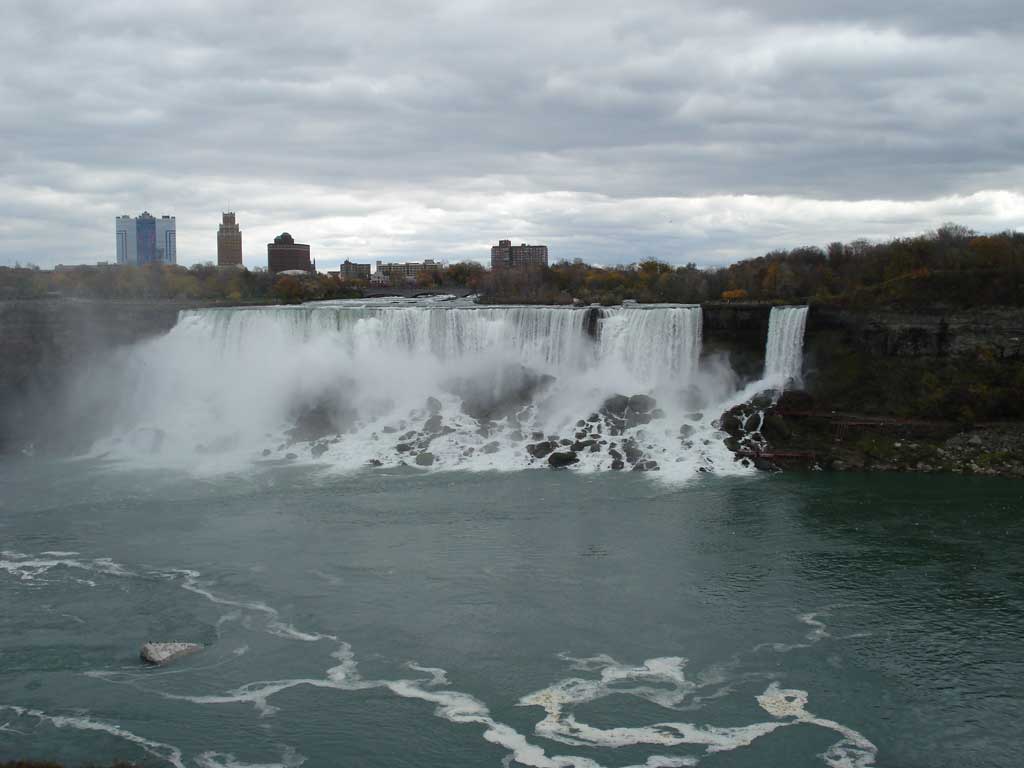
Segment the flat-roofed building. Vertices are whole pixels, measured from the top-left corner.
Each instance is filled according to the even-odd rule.
[[[268,257],[268,272],[272,275],[287,271],[298,270],[315,274],[315,263],[310,260],[310,246],[306,244],[296,243],[290,233],[284,232],[267,245]]]
[[[241,266],[243,262],[242,257],[242,236],[234,212],[223,212],[222,217],[222,222],[219,227],[217,238],[217,266]]]
[[[514,247],[510,240],[500,240],[497,246],[491,246],[491,269],[519,268],[535,266],[548,266],[548,250],[546,245],[529,245],[524,243]]]
[[[115,218],[116,253],[117,263],[141,266],[150,263],[176,264],[176,218],[165,214],[158,219],[145,211],[137,217],[123,215]]]
[[[371,264],[365,264],[353,263],[346,259],[339,267],[337,271],[328,273],[337,277],[343,281],[356,281],[369,282],[371,278]]]
[[[421,272],[428,272],[437,271],[442,268],[442,264],[431,259],[427,259],[421,262],[387,263],[377,260],[376,265],[376,270],[371,277],[371,283],[378,285],[391,285],[391,286],[414,283]]]

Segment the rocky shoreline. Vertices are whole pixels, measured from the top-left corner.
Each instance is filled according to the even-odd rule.
[[[724,413],[720,421],[721,429],[729,435],[725,443],[739,459],[766,471],[809,470],[931,473],[1022,478],[1024,474],[1024,424],[1011,422],[965,425],[954,422],[898,419],[828,411],[820,407],[807,392],[789,391],[776,400],[772,393],[766,392]]]

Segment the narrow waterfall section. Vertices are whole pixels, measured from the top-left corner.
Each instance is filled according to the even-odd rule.
[[[806,321],[808,306],[791,306],[789,307],[775,307],[771,309],[766,350],[764,379],[768,385],[779,389],[798,387],[802,386],[803,348]]]
[[[298,306],[184,311],[169,334],[125,349],[86,386],[113,404],[109,433],[94,441],[91,454],[124,463],[204,473],[240,471],[262,464],[309,463],[339,471],[404,465],[424,469],[509,470],[550,466],[555,452],[579,471],[638,469],[659,472],[659,476],[684,479],[698,472],[740,472],[715,425],[719,403],[734,392],[733,379],[700,368],[702,312],[699,306],[653,305],[602,309],[536,306],[482,307],[467,302],[410,301],[328,302]]]

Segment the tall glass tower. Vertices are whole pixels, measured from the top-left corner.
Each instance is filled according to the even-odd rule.
[[[154,262],[170,264],[176,264],[176,217],[164,215],[158,219],[147,212],[143,212],[137,218],[125,215],[116,217],[115,223],[117,264],[143,265]]]

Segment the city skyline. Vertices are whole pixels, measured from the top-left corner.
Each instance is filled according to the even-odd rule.
[[[413,5],[401,26],[379,4],[357,3],[343,9],[325,2],[239,13],[232,4],[212,2],[153,26],[146,8],[14,4],[6,28],[19,30],[0,51],[5,73],[3,223],[0,262],[87,263],[110,259],[108,220],[126,210],[172,210],[183,224],[178,245],[184,264],[217,260],[206,225],[234,207],[252,244],[266,243],[285,226],[316,243],[322,264],[331,268],[352,255],[368,260],[485,259],[489,245],[512,232],[518,241],[547,243],[560,257],[612,264],[653,256],[672,263],[723,264],[778,248],[927,232],[950,220],[986,232],[1024,226],[1024,160],[1018,104],[1024,73],[1014,65],[1023,35],[1018,7],[1007,0],[935,9],[924,2],[858,4],[650,2],[637,9],[606,1],[553,7],[542,17],[524,13],[513,3],[485,2],[470,8],[453,1]],[[509,51],[494,45],[495,36],[518,40]],[[375,44],[367,48],[362,30],[372,30]]]
[[[123,215],[116,217],[115,259],[113,263],[139,265],[154,262],[177,264],[176,241],[176,216],[164,215],[157,219],[144,210],[138,217]],[[221,267],[234,266],[265,268],[273,273],[290,267],[273,268],[271,255],[275,247],[282,248],[289,253],[285,260],[294,260],[291,251],[303,251],[306,261],[312,265],[312,271],[317,271],[315,259],[310,262],[311,245],[297,243],[287,231],[275,236],[268,246],[264,264],[245,264],[242,233],[236,213],[232,211],[221,212],[221,221],[216,234],[216,261],[191,262],[195,264],[211,263]],[[466,259],[494,269],[497,259],[501,268],[514,268],[531,265],[548,265],[548,250],[546,245],[513,244],[507,239],[501,239],[496,246],[490,246],[488,256]],[[377,264],[371,274],[381,273],[381,268],[392,267],[404,273],[417,264],[430,268],[453,263],[447,259],[425,259],[421,261],[379,260],[359,264],[346,257],[338,263],[336,272],[351,278],[369,277],[372,264]],[[154,235],[148,249],[143,245],[145,233],[152,229]],[[138,220],[147,225],[151,219],[154,225],[139,227]],[[324,273],[330,270],[324,265]]]

